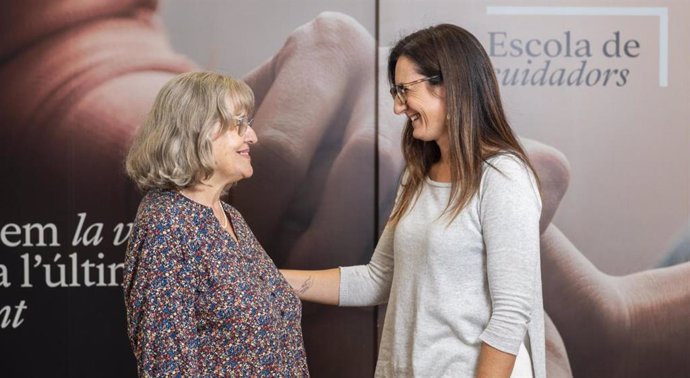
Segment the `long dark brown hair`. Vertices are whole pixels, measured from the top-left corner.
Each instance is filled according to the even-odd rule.
[[[388,61],[388,78],[391,85],[395,85],[395,68],[399,59],[404,56],[414,62],[418,73],[427,77],[439,76],[440,80],[429,80],[429,85],[436,86],[443,85],[445,89],[445,100],[447,116],[451,181],[451,194],[445,211],[451,222],[478,191],[482,175],[482,166],[486,160],[499,153],[512,153],[520,159],[534,172],[533,168],[509,125],[501,103],[499,88],[490,59],[481,44],[471,33],[456,25],[440,24],[413,33],[401,39],[392,49]],[[413,138],[413,127],[408,119],[403,132],[402,145],[406,166],[401,185],[402,189],[390,218],[396,224],[412,206],[432,165],[441,159],[440,149],[435,141],[427,142]]]

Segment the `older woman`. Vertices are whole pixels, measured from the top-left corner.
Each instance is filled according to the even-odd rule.
[[[162,88],[147,119],[135,139],[126,160],[127,173],[146,193],[140,205],[126,254],[124,286],[129,336],[141,376],[303,376],[308,375],[300,323],[302,305],[260,245],[238,211],[219,199],[235,183],[253,174],[249,147],[258,141],[249,119],[254,103],[253,93],[246,84],[216,73],[192,72],[177,76]]]

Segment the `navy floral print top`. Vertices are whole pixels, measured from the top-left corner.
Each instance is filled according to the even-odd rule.
[[[139,375],[146,377],[218,377],[239,376],[302,377],[308,375],[301,327],[301,302],[260,245],[239,212],[228,204],[223,204],[238,238],[238,243],[221,227],[210,208],[197,203],[174,191],[149,190],[141,202],[126,253],[124,286],[129,338],[137,360]]]

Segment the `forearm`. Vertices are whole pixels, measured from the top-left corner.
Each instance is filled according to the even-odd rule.
[[[339,305],[340,273],[340,268],[332,268],[334,269],[320,270],[280,270],[287,281],[299,297],[302,300],[324,304]]]
[[[482,343],[476,374],[476,378],[489,378],[510,377],[515,362],[516,356],[499,350],[486,343]]]

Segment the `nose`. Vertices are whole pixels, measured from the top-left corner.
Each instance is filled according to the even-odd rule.
[[[404,112],[407,108],[406,103],[404,103],[397,97],[395,97],[394,100],[394,113],[397,115],[399,115]]]
[[[258,142],[258,137],[254,130],[252,126],[248,126],[246,131],[244,135],[245,142],[249,144],[253,144]]]

